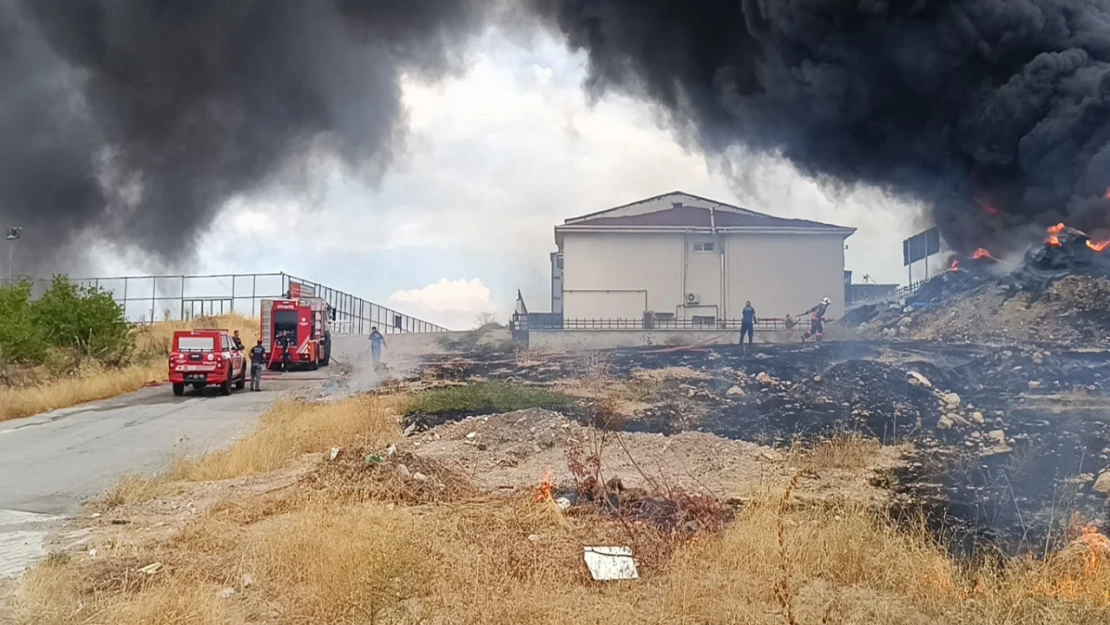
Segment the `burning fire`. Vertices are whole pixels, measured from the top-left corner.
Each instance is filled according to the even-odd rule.
[[[1092,590],[1091,581],[1095,579],[1110,555],[1110,538],[1103,534],[1094,525],[1086,524],[1079,527],[1078,535],[1071,544],[1082,551],[1083,575],[1072,574],[1063,576],[1051,583],[1046,582],[1037,589],[1036,594],[1057,599],[1076,599]],[[1082,521],[1074,514],[1069,527],[1073,528]],[[1110,592],[1105,597],[1110,602]],[[1075,530],[1069,528],[1069,533]]]
[[[951,264],[949,270],[954,272],[959,270],[959,264],[958,260],[954,259]]]
[[[540,503],[552,499],[555,490],[554,475],[552,471],[548,470],[545,475],[541,484],[537,486],[533,501],[536,503]]]
[[[1106,232],[1099,230],[1104,235],[1096,240],[1092,239],[1089,235],[1081,231],[1069,228],[1063,223],[1059,223],[1048,228],[1045,243],[1051,246],[1058,247],[1061,245],[1058,235],[1066,230],[1070,230],[1082,235],[1086,238],[1086,246],[1093,251],[1101,253],[1110,246],[1110,236],[1105,236]],[[1110,190],[1108,190],[1108,199],[1110,199]]]
[[[1057,225],[1049,227],[1047,230],[1047,236],[1045,240],[1046,244],[1056,247],[1060,246],[1058,235],[1066,229],[1065,223],[1058,223]]]
[[[1081,530],[1079,541],[1087,550],[1084,556],[1084,576],[1091,577],[1096,575],[1110,552],[1110,538],[1100,533],[1094,525],[1086,525]]]
[[[979,248],[973,252],[972,256],[971,256],[973,260],[978,260],[986,258],[990,259],[997,260],[989,251],[984,248]]]
[[[1090,239],[1087,240],[1086,245],[1091,249],[1097,252],[1102,252],[1108,247],[1110,247],[1110,238],[1094,241]]]

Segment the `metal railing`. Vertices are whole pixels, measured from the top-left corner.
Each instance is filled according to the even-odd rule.
[[[655,319],[647,322],[642,318],[587,318],[561,319],[557,318],[533,319],[533,315],[515,315],[512,321],[514,331],[537,330],[726,330],[740,330],[743,321],[739,319],[722,319],[706,320],[684,319],[663,320]],[[788,330],[798,326],[808,318],[794,317],[789,319],[785,318],[766,318],[757,320],[754,329],[760,331]]]
[[[449,331],[444,327],[410,316],[339,290],[283,273],[258,273],[254,274],[176,275],[70,278],[76,284],[96,287],[111,293],[129,321],[142,324],[163,320],[184,320],[198,317],[237,313],[247,317],[258,317],[261,300],[286,298],[292,290],[323,298],[335,311],[330,326],[335,334],[366,335],[374,326],[384,333],[424,333]],[[34,287],[39,293],[50,285],[48,280],[34,280]]]

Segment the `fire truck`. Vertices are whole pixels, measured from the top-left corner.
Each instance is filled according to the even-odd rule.
[[[266,361],[269,369],[284,368],[305,368],[312,370],[330,364],[331,340],[328,320],[330,308],[324,299],[315,297],[298,297],[283,299],[261,300],[261,342],[266,350]]]

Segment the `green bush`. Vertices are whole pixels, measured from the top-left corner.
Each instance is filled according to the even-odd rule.
[[[8,286],[0,287],[0,360],[11,362],[41,362],[45,355],[47,346],[35,323],[31,305],[31,283],[24,282]]]
[[[51,350],[61,350],[73,354],[78,358],[92,358],[110,366],[126,365],[134,349],[134,339],[121,307],[114,301],[110,293],[97,288],[75,285],[63,276],[56,276],[44,294],[36,300],[31,300],[31,283],[24,282],[0,288],[0,354],[7,361],[41,365],[46,360]]]

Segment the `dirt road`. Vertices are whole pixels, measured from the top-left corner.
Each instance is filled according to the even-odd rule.
[[[106,490],[127,473],[154,472],[165,468],[176,457],[222,447],[252,429],[258,418],[276,399],[293,394],[312,394],[314,387],[334,392],[337,385],[327,379],[346,367],[351,373],[345,392],[369,390],[378,382],[369,361],[368,343],[365,337],[336,337],[333,350],[335,366],[314,372],[279,373],[264,381],[262,392],[237,391],[227,398],[210,388],[200,397],[193,392],[175,398],[168,386],[151,387],[127,395],[0,424],[0,548],[0,577],[18,573],[42,553],[43,540],[85,501]],[[386,361],[397,369],[438,344],[433,337],[396,335],[387,337]]]

